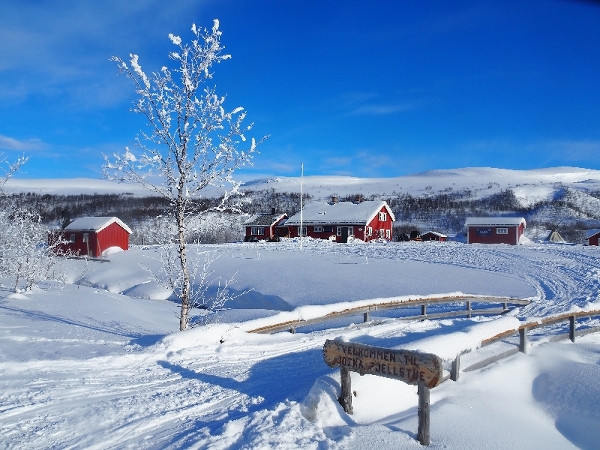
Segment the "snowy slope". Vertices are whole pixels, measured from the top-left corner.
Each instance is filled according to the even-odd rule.
[[[600,171],[596,170],[568,167],[563,167],[529,170],[511,170],[479,167],[450,170],[436,170],[394,178],[372,178],[366,179],[338,176],[305,176],[303,180],[303,190],[317,199],[325,200],[332,195],[343,196],[360,193],[364,196],[379,195],[383,198],[401,193],[419,196],[433,193],[471,191],[474,198],[482,198],[506,189],[512,189],[517,197],[524,206],[529,206],[537,201],[550,199],[556,190],[563,186],[568,186],[574,189],[586,191],[600,189]],[[283,192],[298,192],[300,187],[300,179],[292,177],[277,177],[272,179],[258,180],[245,183],[242,188],[250,190],[267,190],[272,189]]]
[[[151,283],[140,263],[152,268],[157,254],[152,248],[112,254],[109,262],[65,261],[72,285],[48,284],[28,295],[0,292],[0,448],[195,448],[218,449],[292,448],[336,449],[417,448],[416,389],[400,382],[377,377],[352,375],[355,415],[349,416],[338,406],[339,374],[324,364],[321,350],[325,340],[341,336],[348,340],[393,348],[424,348],[445,355],[478,339],[483,329],[496,330],[514,322],[563,312],[575,307],[600,307],[600,255],[597,248],[574,246],[486,246],[451,243],[340,244],[307,240],[300,252],[297,240],[274,244],[256,243],[198,247],[198,254],[215,249],[223,254],[214,264],[215,274],[227,278],[236,272],[235,290],[253,289],[220,318],[225,323],[178,333],[177,305]],[[532,332],[533,345],[527,355],[518,354],[482,370],[462,373],[458,382],[447,382],[432,390],[431,448],[460,449],[499,448],[594,448],[600,438],[600,388],[600,336],[592,335],[572,343],[551,343]],[[533,303],[501,318],[446,319],[441,321],[401,322],[390,320],[378,326],[360,327],[361,316],[334,325],[339,328],[256,336],[243,332],[237,322],[296,308],[402,295],[439,294],[456,291],[532,298]],[[566,330],[560,325],[549,328],[554,332]],[[447,339],[443,336],[465,336],[461,339]]]
[[[362,178],[339,176],[304,176],[303,183],[304,191],[317,199],[326,200],[334,193],[339,197],[360,193],[364,196],[379,195],[383,198],[401,193],[416,196],[434,193],[470,190],[476,199],[485,197],[504,189],[512,189],[525,207],[539,200],[550,199],[556,191],[562,187],[570,187],[578,191],[600,190],[600,171],[589,169],[570,167],[563,167],[529,170],[512,170],[480,167],[449,170],[436,170],[393,178]],[[129,193],[142,196],[148,193],[140,186],[119,183],[98,179],[23,179],[13,178],[6,184],[7,192],[29,192],[62,194]],[[300,177],[274,177],[273,178],[248,181],[243,184],[242,190],[274,190],[280,192],[300,192]],[[216,195],[217,191],[209,191],[206,195]]]

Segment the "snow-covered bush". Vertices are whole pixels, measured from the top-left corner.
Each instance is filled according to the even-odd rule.
[[[36,282],[52,279],[61,279],[60,273],[56,269],[56,265],[60,259],[61,253],[58,248],[60,241],[48,246],[48,228],[42,223],[39,215],[31,211],[20,208],[9,208],[0,212],[0,226],[3,230],[0,234],[0,273],[4,279],[10,280],[11,287],[15,292],[21,289],[31,290]]]

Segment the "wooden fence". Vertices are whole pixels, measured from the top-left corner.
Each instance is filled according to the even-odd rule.
[[[476,370],[481,368],[519,352],[526,354],[528,345],[528,331],[562,322],[569,321],[569,333],[554,336],[550,339],[553,341],[568,339],[575,342],[577,336],[582,336],[593,333],[600,332],[600,327],[592,327],[582,330],[577,330],[577,318],[600,316],[600,310],[592,310],[566,313],[537,320],[528,322],[515,329],[508,330],[490,338],[483,340],[479,348],[484,347],[513,336],[519,334],[519,343],[516,347],[473,364],[463,369],[464,372]],[[461,353],[460,353],[452,363],[450,374],[444,377],[443,381],[450,379],[455,381],[459,378]]]
[[[471,317],[475,315],[496,315],[503,314],[509,311],[509,305],[530,305],[530,300],[505,297],[487,297],[462,296],[458,297],[450,297],[430,298],[365,305],[332,312],[324,316],[306,320],[298,319],[261,327],[247,331],[252,333],[269,334],[285,331],[295,333],[296,329],[345,317],[363,315],[363,322],[371,322],[371,313],[377,311],[420,307],[420,314],[403,317],[402,320],[419,320],[444,318],[462,316]],[[432,314],[427,312],[428,307],[434,305],[453,305],[455,304],[464,304],[464,307],[451,311],[446,311]],[[474,304],[500,304],[499,308],[491,308],[473,309]]]

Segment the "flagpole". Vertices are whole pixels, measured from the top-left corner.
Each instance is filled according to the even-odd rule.
[[[301,163],[301,173],[300,194],[301,194],[300,199],[300,250],[302,250],[303,236],[303,163]]]

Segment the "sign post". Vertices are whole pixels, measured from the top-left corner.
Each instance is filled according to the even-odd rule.
[[[324,360],[329,367],[340,367],[341,381],[341,393],[339,401],[345,412],[349,414],[353,414],[350,371],[357,372],[362,375],[368,374],[400,380],[408,384],[419,386],[419,429],[418,433],[419,441],[422,445],[429,445],[429,433],[430,415],[429,411],[430,389],[441,383],[443,378],[442,360],[436,355],[412,351],[381,348],[357,343],[344,342],[337,340],[326,340],[323,349]]]

